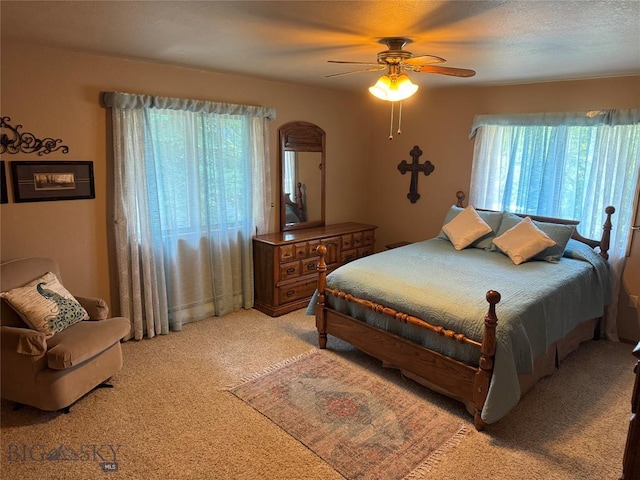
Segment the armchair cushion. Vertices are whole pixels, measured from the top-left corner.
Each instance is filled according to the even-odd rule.
[[[75,366],[99,354],[118,342],[129,333],[130,323],[126,318],[115,317],[96,322],[86,321],[79,322],[72,327],[63,330],[47,340],[48,349],[47,354],[48,365],[50,369],[61,370]]]
[[[5,299],[9,304],[32,329],[46,334],[48,338],[70,326],[80,321],[89,319],[87,312],[78,302],[62,285],[54,273],[48,272],[25,285],[0,293],[0,297]]]

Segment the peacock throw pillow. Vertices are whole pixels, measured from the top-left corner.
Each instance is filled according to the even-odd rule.
[[[80,304],[62,285],[54,273],[49,272],[24,286],[0,293],[0,298],[5,299],[12,308],[18,313],[25,323],[33,329],[46,334],[47,338],[78,322],[89,319],[87,312]]]

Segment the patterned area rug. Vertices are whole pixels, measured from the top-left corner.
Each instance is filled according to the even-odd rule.
[[[242,380],[241,384],[229,389],[232,393],[264,415],[314,452],[347,479],[415,479],[424,478],[432,466],[470,431],[470,427],[459,418],[413,393],[369,372],[364,368],[341,358],[331,352],[315,349],[308,353],[273,366],[262,372]]]

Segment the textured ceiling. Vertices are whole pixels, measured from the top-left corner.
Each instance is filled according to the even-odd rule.
[[[377,41],[386,36],[406,36],[412,41],[405,48],[416,55],[431,54],[447,59],[446,66],[474,69],[478,75],[469,79],[422,73],[409,74],[417,84],[445,86],[516,83],[640,74],[640,1],[538,0],[510,1],[237,1],[13,1],[1,0],[1,41],[12,40],[94,53],[240,74],[308,85],[347,89],[359,89],[372,84],[379,74],[374,72],[328,78],[324,76],[359,69],[348,66],[332,64],[326,60],[375,62],[377,52],[387,49]]]

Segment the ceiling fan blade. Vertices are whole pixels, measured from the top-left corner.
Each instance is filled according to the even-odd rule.
[[[402,62],[408,65],[424,64],[424,63],[428,64],[445,63],[446,61],[444,58],[433,55],[425,55],[420,55],[414,56]]]
[[[423,66],[416,66],[413,71],[428,73],[440,74],[459,77],[473,77],[476,73],[474,70],[458,68],[441,66],[427,65]]]
[[[328,60],[329,63],[349,64],[376,66],[381,64],[375,62],[368,62],[348,61],[338,61]]]
[[[379,71],[385,68],[386,67],[380,66],[376,67],[378,68],[372,68],[360,70],[345,72],[334,74],[326,75],[325,78],[340,76],[366,72]]]

